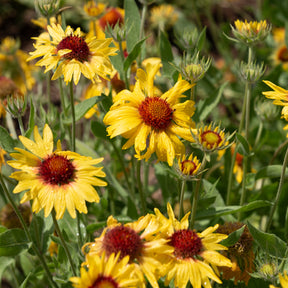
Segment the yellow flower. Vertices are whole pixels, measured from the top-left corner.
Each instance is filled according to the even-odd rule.
[[[7,37],[2,40],[0,47],[0,74],[4,75],[8,77],[14,81],[16,85],[19,89],[22,94],[25,94],[27,91],[32,89],[35,83],[35,79],[32,74],[37,70],[35,66],[27,63],[27,60],[29,56],[27,53],[19,49],[20,43],[11,37]]]
[[[235,27],[236,28],[232,27],[232,31],[235,37],[246,44],[253,44],[257,42],[262,41],[267,37],[271,30],[271,25],[267,24],[266,20],[258,22],[256,21],[252,21],[248,22],[246,19],[245,22],[238,20],[237,19],[234,23]]]
[[[80,212],[87,213],[87,209],[85,201],[92,202],[99,202],[99,196],[93,186],[106,186],[107,183],[97,178],[106,176],[100,167],[93,167],[104,159],[103,158],[95,159],[88,157],[82,156],[77,153],[69,151],[61,151],[61,144],[58,140],[56,151],[53,152],[53,135],[50,127],[46,124],[43,131],[43,139],[40,135],[37,126],[34,129],[34,138],[35,142],[23,136],[19,136],[20,141],[30,152],[20,148],[14,148],[20,153],[11,153],[11,156],[17,160],[6,161],[13,168],[21,170],[12,173],[10,177],[16,179],[18,182],[12,193],[17,193],[26,191],[20,203],[33,200],[32,211],[37,213],[44,208],[44,214],[46,218],[51,212],[54,207],[57,219],[62,218],[66,208],[73,219],[76,217],[76,209]]]
[[[140,280],[134,272],[133,274],[134,266],[133,264],[128,264],[129,257],[125,257],[120,260],[119,258],[119,254],[115,255],[113,252],[107,259],[104,252],[100,255],[92,255],[94,256],[87,255],[86,261],[85,265],[81,267],[80,272],[80,277],[71,277],[70,280],[75,288],[91,288],[96,287],[123,288],[127,287],[131,288],[135,287],[140,287]]]
[[[87,14],[88,16],[92,17],[96,17],[102,14],[104,11],[106,7],[107,6],[103,3],[96,3],[95,1],[91,0],[89,0],[84,6],[84,10]]]
[[[35,64],[38,66],[46,66],[45,73],[53,69],[57,68],[51,79],[55,80],[64,74],[64,80],[67,84],[72,81],[72,77],[76,86],[80,79],[81,73],[93,82],[100,81],[99,76],[105,79],[112,73],[112,65],[108,57],[116,54],[117,49],[109,46],[113,39],[96,39],[95,37],[91,36],[84,37],[83,31],[82,33],[79,27],[74,31],[69,25],[64,32],[62,28],[58,23],[57,25],[52,23],[47,29],[52,40],[45,39],[40,37],[36,38],[37,42],[34,46],[36,50],[30,53],[31,57],[27,61],[40,57],[44,57]]]
[[[202,285],[206,287],[211,287],[209,280],[209,278],[219,283],[223,283],[221,281],[212,268],[216,266],[226,266],[231,267],[233,263],[215,250],[226,250],[227,248],[218,243],[227,237],[227,235],[216,233],[212,233],[217,229],[219,225],[216,225],[208,228],[201,233],[197,233],[193,230],[189,229],[188,212],[179,222],[175,217],[171,206],[168,202],[167,206],[168,220],[158,209],[154,209],[156,216],[156,221],[165,226],[170,226],[161,236],[170,241],[168,243],[174,248],[174,252],[169,255],[165,255],[162,260],[163,265],[160,270],[161,276],[166,276],[164,284],[167,285],[174,279],[174,283],[175,287],[183,288],[187,287],[189,280],[193,288],[200,288]]]
[[[155,237],[159,230],[165,231],[165,225],[160,227],[160,223],[152,222],[151,219],[154,215],[147,214],[146,216],[141,217],[136,221],[129,223],[123,225],[117,222],[117,220],[110,216],[107,221],[107,226],[103,231],[100,237],[95,239],[95,242],[89,243],[83,246],[84,254],[87,249],[89,253],[85,256],[92,256],[96,254],[101,255],[104,251],[108,257],[113,253],[120,253],[119,260],[129,255],[129,263],[135,263],[135,271],[142,281],[143,287],[145,287],[144,274],[147,279],[153,288],[158,288],[159,286],[157,281],[158,277],[157,270],[161,265],[158,259],[161,255],[173,252],[173,248],[167,245],[167,240],[162,238]]]
[[[288,276],[286,271],[284,271],[284,275],[282,276],[279,272],[279,277],[280,283],[282,288],[288,288]],[[269,288],[276,288],[275,286],[271,285],[270,284]]]
[[[205,125],[203,129],[203,126],[198,129],[194,129],[192,130],[192,134],[196,141],[203,151],[208,152],[212,152],[216,150],[220,150],[228,148],[230,144],[229,145],[229,140],[234,134],[230,135],[224,133],[224,130],[220,130],[220,126],[216,126],[216,128],[214,123],[210,123],[209,126]]]
[[[229,280],[234,279],[234,285],[238,285],[238,281],[243,281],[245,284],[247,286],[253,272],[255,271],[255,267],[254,262],[255,256],[253,250],[253,239],[247,227],[245,227],[243,232],[238,241],[232,246],[228,247],[228,250],[222,252],[222,254],[230,259],[232,263],[232,267],[219,267],[219,271],[223,273],[222,274],[223,279]],[[217,228],[217,232],[228,235],[237,230],[241,228],[245,224],[238,222],[227,222]]]
[[[194,142],[190,129],[194,127],[194,123],[191,118],[195,111],[194,102],[190,100],[184,102],[180,102],[181,97],[186,97],[182,94],[192,87],[188,82],[179,78],[176,84],[169,90],[160,96],[155,95],[154,78],[160,68],[161,64],[153,65],[147,64],[146,72],[141,69],[137,69],[137,80],[133,92],[127,90],[123,90],[114,97],[113,104],[103,120],[107,127],[108,135],[112,138],[121,135],[128,140],[121,149],[127,149],[134,145],[137,158],[148,160],[155,151],[159,161],[167,161],[170,166],[172,166],[175,156],[184,154],[185,148],[184,144],[180,141],[179,137]]]
[[[150,21],[152,26],[157,27],[159,26],[162,29],[167,28],[173,26],[178,19],[178,14],[173,6],[168,4],[161,4],[163,5],[152,7],[151,12]]]
[[[269,81],[263,80],[264,83],[274,90],[275,91],[270,91],[262,92],[263,95],[270,99],[274,99],[273,104],[277,105],[284,106],[282,110],[282,118],[285,118],[286,121],[288,121],[288,90],[284,90],[286,89],[280,87]]]
[[[195,156],[193,159],[193,153],[188,157],[188,159],[186,155],[182,155],[182,156],[178,158],[178,165],[177,170],[180,176],[186,180],[190,180],[194,178],[198,175],[200,167],[201,167],[201,162],[199,162],[199,159]]]

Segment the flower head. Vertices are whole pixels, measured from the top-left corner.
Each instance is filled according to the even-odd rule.
[[[66,208],[73,219],[76,217],[75,209],[83,213],[87,213],[87,209],[85,201],[92,202],[99,202],[99,196],[93,186],[105,186],[108,184],[96,177],[105,177],[105,174],[100,167],[92,166],[101,162],[104,158],[94,159],[69,151],[61,151],[61,145],[59,140],[56,151],[53,152],[53,135],[50,127],[46,124],[43,131],[43,139],[40,135],[37,126],[34,129],[34,138],[35,142],[23,136],[18,136],[21,142],[30,152],[20,148],[14,148],[18,153],[11,153],[11,156],[16,159],[7,162],[10,166],[21,171],[13,172],[10,177],[16,179],[18,182],[12,193],[17,193],[27,190],[20,202],[22,203],[33,199],[32,211],[37,213],[44,208],[44,214],[46,218],[51,212],[54,207],[57,219],[62,218]]]
[[[280,87],[269,81],[263,80],[264,83],[274,90],[275,91],[269,91],[263,92],[261,93],[269,99],[274,99],[273,104],[277,105],[284,106],[282,110],[282,118],[284,118],[287,122],[288,120],[288,90],[284,90],[286,89]]]
[[[196,176],[199,175],[201,164],[201,163],[197,157],[195,155],[193,158],[193,153],[191,153],[188,158],[186,155],[182,155],[182,156],[178,158],[178,165],[176,169],[181,178],[185,179],[186,180],[190,180],[195,179]]]
[[[164,254],[172,253],[173,248],[167,245],[167,240],[155,236],[159,230],[165,231],[165,225],[162,226],[158,223],[151,221],[152,215],[148,214],[145,216],[141,217],[136,221],[129,223],[123,225],[111,216],[107,219],[107,226],[102,233],[100,237],[95,239],[96,242],[88,243],[83,247],[84,252],[88,250],[87,256],[96,254],[101,255],[104,251],[108,257],[112,254],[119,254],[119,260],[128,257],[130,264],[135,264],[135,273],[137,273],[144,283],[144,274],[153,288],[158,288],[158,278],[157,269],[161,266],[161,262],[159,262],[159,257]]]
[[[228,148],[231,144],[229,142],[233,135],[234,134],[230,135],[224,132],[224,130],[220,130],[220,127],[215,125],[215,123],[210,123],[209,126],[205,125],[204,127],[202,126],[198,129],[194,129],[192,130],[192,134],[195,140],[202,150],[206,152],[212,152],[216,150],[220,150]]]
[[[252,21],[248,22],[246,19],[245,22],[238,20],[234,21],[235,28],[231,25],[232,31],[236,39],[248,45],[254,44],[262,41],[267,37],[271,30],[271,25],[267,24],[266,20],[258,22],[256,21]]]
[[[108,135],[112,138],[116,136],[121,135],[128,140],[121,149],[127,149],[134,145],[137,158],[148,160],[155,151],[159,161],[167,161],[170,166],[172,166],[175,156],[184,154],[185,147],[178,137],[194,142],[189,129],[195,125],[191,118],[194,113],[194,102],[190,100],[184,102],[180,102],[181,97],[186,97],[182,94],[192,87],[188,82],[179,78],[176,84],[169,90],[161,95],[157,95],[158,91],[154,86],[154,78],[160,68],[160,64],[153,65],[147,64],[146,72],[141,69],[137,69],[137,80],[133,92],[124,89],[113,98],[113,104],[103,120],[107,127]]]
[[[86,13],[89,17],[96,17],[102,14],[104,11],[106,7],[107,6],[103,3],[97,3],[93,0],[88,0],[90,1],[87,1],[83,8]]]
[[[47,28],[52,40],[43,39],[39,37],[34,39],[38,40],[34,46],[36,50],[30,53],[31,57],[27,60],[31,60],[40,57],[44,57],[35,64],[37,65],[46,67],[45,73],[57,67],[55,72],[52,77],[54,81],[64,74],[64,79],[65,83],[72,82],[72,77],[76,86],[80,79],[81,73],[93,82],[100,81],[99,76],[105,79],[112,73],[112,65],[109,59],[109,56],[115,55],[116,48],[110,47],[109,46],[113,39],[97,39],[92,36],[85,37],[79,27],[74,31],[69,25],[64,32],[62,28],[59,24],[52,24]]]
[[[238,241],[233,245],[227,248],[228,250],[221,252],[232,261],[232,267],[220,267],[219,270],[223,272],[223,279],[229,280],[234,278],[234,284],[237,285],[238,281],[244,281],[247,286],[248,282],[251,277],[251,273],[254,272],[255,268],[254,262],[255,256],[253,250],[253,239],[246,225],[244,230]],[[245,224],[238,222],[232,223],[228,222],[223,225],[220,225],[216,232],[222,233],[228,235],[237,230],[241,228]]]
[[[213,233],[218,227],[218,225],[208,228],[201,233],[197,233],[196,231],[189,229],[189,224],[188,222],[189,212],[180,221],[176,220],[172,208],[168,202],[167,209],[169,219],[162,215],[158,209],[155,209],[156,220],[163,225],[170,227],[161,235],[168,240],[168,244],[174,248],[174,252],[162,259],[162,263],[165,263],[161,271],[161,276],[166,276],[164,285],[168,285],[173,278],[175,287],[185,288],[190,280],[190,282],[194,288],[200,288],[205,282],[206,287],[209,287],[209,278],[219,283],[223,283],[221,281],[214,271],[212,267],[219,266],[232,266],[231,261],[216,251],[228,249],[222,245],[218,244],[221,240],[227,238],[227,235],[217,233]]]
[[[161,4],[163,5],[153,7],[151,10],[150,23],[151,21],[152,26],[157,27],[159,26],[161,30],[162,29],[167,28],[173,26],[178,19],[178,14],[173,6],[169,4]]]
[[[70,280],[75,288],[94,288],[107,287],[111,288],[140,287],[140,280],[137,274],[134,273],[134,265],[128,263],[130,257],[119,258],[119,254],[115,255],[113,252],[107,259],[104,252],[100,255],[87,255],[85,264],[81,266],[80,273],[80,277],[71,277]]]

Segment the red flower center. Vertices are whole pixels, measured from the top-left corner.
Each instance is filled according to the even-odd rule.
[[[182,229],[175,232],[174,232],[172,236],[169,244],[173,246],[174,248],[174,254],[176,258],[184,259],[189,258],[195,258],[200,252],[203,246],[202,242],[197,233],[192,230],[186,230]]]
[[[278,55],[278,59],[282,62],[287,62],[288,60],[288,50],[286,46],[284,47],[283,47],[279,50]]]
[[[141,104],[138,109],[141,116],[145,124],[157,130],[164,130],[168,127],[172,120],[173,112],[166,100],[156,97],[147,97]]]
[[[68,160],[65,156],[54,154],[53,154],[44,160],[43,160],[39,168],[39,174],[41,178],[42,178],[44,182],[53,185],[57,185],[59,186],[67,184],[75,180],[75,172],[76,170],[72,162]]]
[[[108,276],[100,276],[94,281],[93,285],[88,287],[89,288],[118,288],[118,284],[112,278]]]
[[[103,247],[106,252],[108,256],[113,253],[118,254],[116,253],[121,252],[119,260],[128,255],[130,256],[130,263],[136,258],[140,256],[143,244],[139,235],[132,229],[121,225],[122,226],[117,226],[108,231],[105,235],[103,241]]]
[[[60,42],[57,46],[57,51],[65,49],[68,49],[72,51],[68,53],[63,56],[63,58],[70,60],[75,59],[79,61],[80,62],[84,62],[89,60],[90,52],[89,48],[83,37],[75,36],[68,36],[63,39]]]
[[[99,20],[100,27],[101,27],[104,32],[108,24],[113,28],[114,28],[118,21],[119,25],[123,24],[124,20],[121,13],[117,11],[117,9],[116,8],[112,8],[111,10],[107,12],[104,16],[102,16]]]
[[[209,130],[202,133],[201,136],[202,143],[205,143],[211,146],[211,148],[215,146],[214,145],[217,147],[221,142],[222,141],[222,137],[216,132]]]
[[[193,175],[194,172],[197,167],[193,161],[189,160],[183,160],[185,161],[181,162],[181,170],[183,174],[189,175]]]

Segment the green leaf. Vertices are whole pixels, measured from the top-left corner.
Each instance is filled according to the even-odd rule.
[[[197,48],[198,51],[202,51],[206,38],[206,27],[204,27],[201,32],[199,36],[198,35]]]
[[[30,272],[22,283],[20,287],[19,285],[19,288],[26,288],[26,286],[31,275],[31,274]]]
[[[239,153],[243,155],[248,156],[250,155],[250,151],[248,142],[241,134],[237,133],[236,132],[236,137],[239,142],[238,151]]]
[[[87,225],[86,230],[88,234],[91,234],[98,230],[99,230],[105,227],[107,223],[105,222],[107,221],[104,221],[100,222]]]
[[[128,32],[126,40],[127,49],[128,53],[130,53],[135,45],[140,39],[140,31],[141,19],[137,4],[134,0],[126,0],[124,1],[125,19],[125,25],[128,25],[127,30],[128,28]]]
[[[285,242],[274,234],[271,234],[263,232],[257,229],[251,224],[248,221],[248,228],[254,240],[258,245],[261,249],[263,251],[272,256],[280,258],[286,254],[287,246]]]
[[[263,200],[258,200],[249,203],[243,206],[237,206],[239,205],[231,206],[226,206],[222,207],[220,206],[211,208],[204,210],[198,211],[196,215],[196,219],[198,220],[207,218],[218,217],[226,215],[233,214],[240,212],[245,212],[252,211],[259,208],[266,207],[271,205],[271,202]]]
[[[172,49],[169,41],[164,32],[161,32],[160,37],[160,51],[161,59],[163,67],[162,66],[163,76],[165,76],[171,78],[172,78],[173,73],[177,70],[168,62],[171,62],[172,64],[174,57],[172,51]]]
[[[229,235],[226,239],[222,240],[220,244],[225,245],[223,246],[229,247],[233,246],[239,239],[243,233],[245,228],[245,225],[242,226],[242,227],[235,231],[230,234]]]
[[[282,172],[283,165],[270,165],[266,167],[264,167],[258,171],[257,172],[255,178],[257,180],[263,178],[279,178]],[[286,169],[285,173],[285,177],[288,177],[288,170]]]
[[[118,71],[121,80],[124,80],[124,68],[122,59],[120,54],[118,54],[110,58],[111,62],[112,63],[114,68]]]
[[[5,150],[8,154],[9,153],[15,152],[14,147],[18,146],[17,145],[17,141],[13,139],[10,135],[10,134],[4,127],[0,126],[0,144],[1,148]]]
[[[28,250],[31,245],[31,243],[27,238],[25,232],[21,229],[16,228],[18,229],[10,229],[0,234],[0,256],[15,256],[24,251]]]
[[[106,96],[102,95],[100,96],[96,96],[85,100],[75,106],[75,121],[77,121],[81,119],[87,112],[90,109],[96,104],[102,101]],[[64,124],[71,124],[72,122],[72,117],[70,112],[69,118],[66,118],[63,113],[62,115]]]
[[[100,138],[106,140],[110,140],[110,139],[107,135],[106,127],[105,126],[102,122],[96,121],[92,121],[91,124],[91,129],[94,135],[98,138]]]
[[[1,286],[1,282],[2,276],[7,267],[9,267],[15,260],[13,258],[9,257],[0,257],[0,288]]]
[[[146,39],[145,37],[144,39],[142,39],[138,42],[135,45],[132,50],[128,55],[124,62],[124,71],[126,72],[132,64],[133,62],[138,56],[140,54],[143,43],[145,43]]]
[[[207,117],[215,108],[218,104],[222,96],[222,94],[224,90],[228,83],[229,82],[224,82],[219,89],[218,93],[216,97],[217,98],[211,97],[203,102],[201,103],[201,107],[198,107],[199,111],[198,113],[199,115],[199,119],[200,121],[204,121]]]

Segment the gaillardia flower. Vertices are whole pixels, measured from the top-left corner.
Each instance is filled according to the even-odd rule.
[[[270,91],[262,92],[263,95],[270,99],[274,99],[273,104],[277,105],[284,106],[282,110],[282,116],[287,122],[288,120],[288,90],[284,90],[286,89],[280,87],[269,81],[265,80],[263,80],[264,83],[274,90],[275,91]]]
[[[200,147],[200,149],[206,152],[212,152],[216,150],[220,150],[228,148],[231,144],[230,145],[229,141],[232,137],[235,134],[230,135],[224,132],[224,130],[220,130],[220,127],[215,125],[215,123],[210,123],[209,126],[205,125],[204,127],[202,126],[198,129],[194,129],[192,130],[192,134],[195,140]]]
[[[13,168],[21,170],[12,173],[10,177],[16,179],[18,182],[12,193],[17,193],[26,191],[20,203],[33,200],[32,211],[37,213],[43,208],[45,217],[49,215],[54,207],[57,219],[62,218],[66,208],[73,219],[76,217],[76,209],[80,212],[87,213],[87,209],[85,201],[92,202],[99,202],[99,196],[93,186],[106,186],[107,183],[97,178],[106,176],[101,167],[96,167],[92,166],[101,162],[104,158],[94,159],[90,157],[82,156],[77,153],[69,151],[61,151],[61,145],[59,140],[57,144],[57,148],[53,153],[53,135],[50,127],[46,124],[43,131],[43,139],[40,135],[37,126],[34,129],[34,138],[35,142],[23,136],[19,136],[21,143],[31,152],[17,147],[15,150],[20,153],[11,153],[10,155],[15,159],[7,162]]]
[[[161,4],[163,5],[153,7],[151,10],[150,22],[151,22],[152,27],[158,27],[161,29],[169,28],[169,27],[173,26],[178,19],[178,14],[173,6],[169,4]]]
[[[115,255],[113,252],[107,259],[104,252],[100,255],[87,255],[85,265],[82,265],[80,272],[81,273],[80,277],[71,277],[70,280],[75,288],[99,288],[103,287],[116,288],[123,288],[127,287],[131,288],[135,287],[140,287],[140,280],[134,272],[134,264],[129,264],[129,257],[127,256],[121,259],[119,258],[120,254]]]
[[[129,256],[129,263],[134,264],[135,266],[134,272],[139,276],[145,288],[144,274],[147,279],[153,288],[158,288],[159,286],[157,281],[159,276],[157,271],[162,264],[159,260],[160,256],[173,252],[173,248],[167,244],[168,239],[160,238],[155,236],[160,230],[164,232],[166,225],[160,226],[160,223],[150,220],[155,215],[147,214],[146,216],[142,216],[136,221],[129,223],[123,225],[111,216],[107,219],[107,226],[103,231],[100,237],[96,238],[94,242],[88,243],[83,247],[84,253],[88,251],[87,256],[96,254],[101,255],[104,251],[107,256],[120,253],[119,259]]]
[[[199,173],[200,171],[201,163],[197,157],[195,155],[193,158],[193,153],[188,157],[188,159],[186,155],[182,155],[182,156],[178,158],[178,165],[176,168],[177,171],[181,178],[185,179],[186,180],[191,180],[195,178]]]
[[[174,283],[175,287],[183,288],[187,287],[189,280],[193,288],[201,288],[201,284],[205,287],[211,287],[209,278],[219,283],[223,283],[221,281],[214,271],[212,267],[219,266],[232,266],[231,261],[215,250],[226,250],[227,248],[218,243],[227,237],[227,235],[216,233],[212,233],[217,229],[219,225],[216,225],[208,228],[201,233],[197,233],[193,230],[189,229],[189,223],[188,218],[190,213],[187,213],[179,222],[175,217],[171,206],[168,202],[167,209],[169,220],[163,215],[155,207],[156,221],[162,225],[166,226],[169,225],[169,228],[163,233],[161,233],[162,237],[168,240],[168,244],[174,248],[174,252],[169,255],[165,255],[162,259],[161,276],[166,276],[164,284],[167,285],[174,279]]]
[[[235,38],[244,43],[248,45],[257,43],[258,42],[262,41],[267,37],[271,30],[272,26],[267,23],[266,20],[258,22],[256,21],[252,21],[248,22],[247,20],[243,21],[237,20],[234,22],[235,28],[231,26],[233,34],[234,34]]]
[[[179,137],[194,142],[193,138],[189,130],[195,126],[191,118],[195,109],[193,101],[189,100],[181,103],[180,98],[185,97],[183,93],[192,87],[188,82],[179,78],[176,84],[169,90],[160,96],[158,95],[153,83],[155,75],[160,70],[161,63],[154,65],[147,64],[146,72],[141,69],[137,69],[137,80],[133,92],[124,89],[113,98],[114,102],[109,111],[105,116],[103,120],[107,127],[108,135],[112,138],[116,136],[121,135],[128,140],[121,149],[127,149],[134,145],[137,158],[148,160],[153,153],[155,152],[159,161],[165,161],[171,166],[176,155],[184,154],[185,148],[184,144],[180,141]]]
[[[93,36],[84,36],[79,27],[74,31],[69,25],[64,32],[60,24],[52,24],[47,26],[49,34],[52,40],[43,39],[39,37],[34,39],[38,40],[34,46],[36,50],[30,53],[31,57],[27,60],[31,60],[40,57],[44,57],[35,64],[38,66],[46,66],[45,73],[48,71],[57,68],[51,79],[55,80],[64,74],[64,80],[66,83],[71,82],[73,78],[75,85],[77,85],[82,74],[93,82],[99,81],[99,76],[105,79],[112,73],[112,65],[108,56],[116,55],[115,52],[118,48],[109,47],[113,39],[97,39]]]

